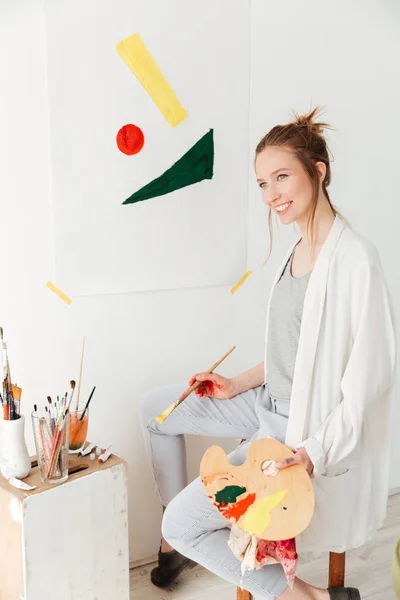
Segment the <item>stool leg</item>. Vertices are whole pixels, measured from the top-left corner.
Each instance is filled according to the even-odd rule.
[[[329,580],[328,587],[343,587],[345,578],[345,552],[341,553],[329,552]]]
[[[252,596],[250,592],[239,587],[237,587],[237,600],[252,600]]]

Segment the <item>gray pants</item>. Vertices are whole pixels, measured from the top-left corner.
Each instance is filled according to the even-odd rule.
[[[162,534],[169,544],[181,553],[233,584],[239,585],[241,581],[240,562],[234,556],[227,543],[230,531],[228,523],[208,499],[199,477],[187,486],[186,461],[184,434],[205,435],[223,438],[234,438],[247,440],[228,456],[234,466],[244,463],[250,442],[270,436],[284,442],[290,403],[284,399],[271,398],[266,385],[247,391],[228,400],[201,398],[192,393],[161,425],[155,418],[182,393],[186,386],[172,385],[152,390],[143,395],[141,406],[141,419],[147,448],[159,496],[163,506],[167,506],[162,525]],[[246,573],[241,585],[252,593],[257,599],[274,600],[286,589],[287,583],[282,567],[278,564],[265,566],[261,570]]]

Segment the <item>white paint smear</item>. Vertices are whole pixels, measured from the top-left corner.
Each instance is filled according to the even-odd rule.
[[[21,506],[19,502],[16,498],[13,498],[10,502],[8,506],[9,511],[12,519],[17,522],[20,523],[22,522],[22,515]]]

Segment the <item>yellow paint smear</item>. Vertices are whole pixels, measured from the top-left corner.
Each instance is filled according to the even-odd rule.
[[[245,281],[252,273],[252,271],[250,270],[248,270],[237,283],[233,286],[231,290],[230,289],[231,294],[234,294],[237,290]]]
[[[160,110],[169,124],[173,127],[177,126],[181,122],[187,117],[187,113],[181,104],[142,40],[139,34],[135,34],[121,41],[117,44],[116,49],[120,56],[142,85]]]
[[[256,501],[246,512],[240,523],[240,527],[252,535],[263,535],[271,520],[271,511],[284,501],[284,499],[288,492],[288,489],[282,489],[261,499]]]
[[[55,293],[63,300],[68,304],[72,304],[72,300],[67,296],[53,284],[51,282],[47,282],[46,286]]]

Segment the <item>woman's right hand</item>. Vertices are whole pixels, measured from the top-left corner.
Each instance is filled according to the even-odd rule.
[[[227,399],[231,398],[237,394],[236,387],[233,379],[226,378],[216,373],[208,373],[204,372],[193,375],[189,382],[190,387],[197,381],[201,382],[199,386],[196,388],[195,393],[202,398],[207,397],[211,397],[219,399]]]

